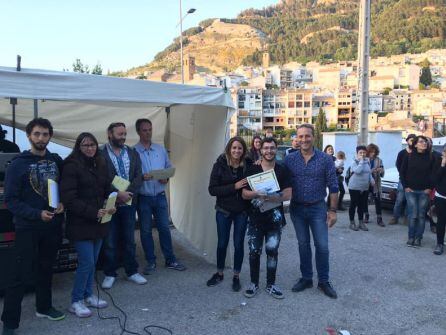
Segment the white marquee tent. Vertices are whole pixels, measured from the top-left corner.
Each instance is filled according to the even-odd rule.
[[[15,68],[0,67],[0,124],[13,125],[11,98],[17,98],[15,109],[15,126],[21,130],[36,115],[47,118],[52,122],[54,129],[53,141],[70,147],[79,133],[83,131],[93,132],[101,144],[107,142],[106,127],[112,122],[120,121],[126,123],[128,130],[127,144],[136,144],[137,136],[134,126],[136,119],[143,117],[151,119],[154,130],[154,142],[165,143],[169,150],[172,162],[176,168],[176,174],[170,183],[171,216],[175,226],[185,235],[194,246],[214,259],[216,240],[214,201],[207,190],[210,172],[217,155],[223,151],[233,106],[230,95],[220,88],[201,87],[66,72],[26,69],[17,72]]]

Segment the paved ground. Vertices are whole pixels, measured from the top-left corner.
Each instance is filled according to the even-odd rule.
[[[290,290],[298,276],[298,251],[294,230],[291,223],[286,226],[279,252],[278,285],[283,288],[286,295],[284,300],[278,301],[263,292],[251,300],[244,298],[243,294],[230,291],[231,279],[229,270],[223,283],[213,288],[206,287],[205,282],[215,270],[214,266],[207,263],[174,231],[174,239],[177,254],[189,269],[182,273],[160,267],[157,273],[148,277],[148,285],[136,286],[120,278],[111,292],[117,304],[125,310],[129,317],[127,325],[129,329],[142,334],[144,325],[155,323],[169,328],[176,334],[212,335],[229,334],[303,334],[326,334],[326,327],[348,330],[352,335],[383,334],[387,335],[446,334],[445,274],[446,256],[433,256],[432,251],[435,242],[434,235],[427,231],[421,249],[406,248],[405,244],[407,227],[402,225],[381,227],[371,223],[369,232],[355,232],[348,229],[347,213],[339,214],[339,223],[330,231],[331,267],[332,281],[339,295],[338,300],[331,300],[314,288],[295,294]],[[71,315],[61,322],[38,320],[34,317],[34,295],[28,295],[24,302],[21,328],[19,334],[62,334],[66,335],[121,334],[116,320],[99,320],[97,315],[81,320]],[[73,274],[67,273],[55,276],[54,295],[54,305],[65,310],[68,306]],[[248,284],[248,265],[246,257],[242,276],[242,284]],[[104,316],[119,315],[117,310],[111,307],[103,311]],[[265,278],[264,261],[262,261],[261,287],[263,287]],[[155,329],[152,334],[168,334]],[[390,218],[386,212],[386,221]],[[141,261],[141,249],[138,257]],[[211,219],[209,224],[215,224]]]

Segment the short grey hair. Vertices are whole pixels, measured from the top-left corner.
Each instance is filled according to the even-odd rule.
[[[308,123],[303,123],[305,124],[302,124],[297,127],[297,131],[302,128],[306,128],[311,130],[312,132],[312,136],[316,135],[315,134],[315,129],[313,125]]]

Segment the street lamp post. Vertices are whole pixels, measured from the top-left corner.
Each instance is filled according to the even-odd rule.
[[[180,28],[180,51],[181,71],[181,81],[183,85],[184,83],[184,77],[183,58],[183,34],[182,23],[185,17],[189,14],[191,14],[195,12],[197,10],[194,8],[192,8],[188,10],[184,16],[183,17],[182,6],[182,2],[183,1],[179,0],[180,20],[179,24]]]

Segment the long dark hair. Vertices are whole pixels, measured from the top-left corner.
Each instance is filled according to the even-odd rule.
[[[243,166],[247,153],[247,147],[246,143],[243,138],[238,136],[233,136],[228,142],[225,148],[225,155],[227,160],[227,164],[230,165],[231,163],[231,148],[233,143],[235,142],[239,142],[242,146],[243,150],[243,154],[240,158],[240,165]]]
[[[79,134],[76,140],[75,144],[71,153],[68,157],[69,158],[75,159],[85,164],[90,161],[95,166],[100,166],[105,163],[99,151],[99,145],[97,140],[95,136],[88,132],[84,132]],[[91,159],[82,153],[81,148],[80,150],[81,144],[86,138],[90,139],[92,141],[96,144],[96,150],[95,154]]]
[[[256,139],[259,139],[261,143],[262,139],[261,136],[257,135],[256,135],[254,136],[253,137],[251,143],[251,148],[250,148],[253,152],[257,150],[254,145]]]

